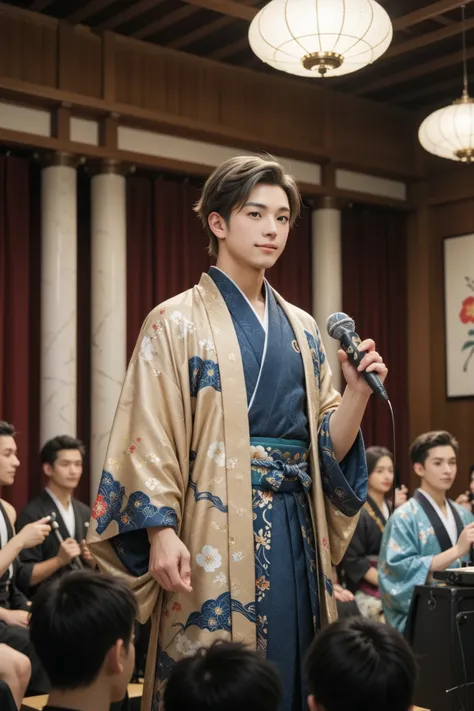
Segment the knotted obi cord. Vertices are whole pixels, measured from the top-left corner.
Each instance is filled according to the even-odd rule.
[[[251,438],[250,442],[251,460],[251,482],[253,488],[271,490],[275,492],[289,492],[303,489],[308,492],[311,490],[312,482],[309,467],[309,444],[303,441],[267,438]]]

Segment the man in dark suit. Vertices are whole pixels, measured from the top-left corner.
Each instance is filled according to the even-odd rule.
[[[27,524],[47,516],[54,516],[62,543],[53,532],[40,544],[22,551],[20,555],[20,566],[17,577],[19,587],[28,597],[32,597],[40,585],[45,581],[62,575],[70,570],[88,565],[94,568],[94,563],[85,543],[86,534],[91,512],[88,506],[72,497],[79,483],[83,469],[84,446],[80,440],[63,434],[45,442],[40,454],[43,471],[48,479],[48,485],[42,493],[27,504],[18,516],[17,528],[20,532]]]

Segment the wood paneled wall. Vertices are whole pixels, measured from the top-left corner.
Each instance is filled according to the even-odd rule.
[[[448,237],[474,232],[474,193],[466,197],[469,187],[465,185],[469,166],[459,166],[459,168],[422,186],[419,209],[409,216],[410,228],[408,244],[409,361],[409,427],[411,440],[423,431],[438,429],[448,429],[460,442],[458,476],[453,492],[458,493],[467,489],[467,470],[474,461],[474,398],[462,399],[448,399],[446,393],[446,352],[445,337],[443,240]]]
[[[33,96],[36,103],[71,105],[75,111],[101,116],[116,113],[133,125],[153,125],[170,133],[258,150],[270,150],[305,160],[319,160],[389,176],[408,178],[420,175],[421,168],[416,137],[416,118],[409,112],[322,88],[320,82],[257,72],[230,66],[109,33],[98,35],[81,26],[74,27],[45,16],[0,4],[0,96]]]

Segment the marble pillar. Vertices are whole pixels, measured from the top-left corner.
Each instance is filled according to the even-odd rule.
[[[75,165],[71,156],[63,153],[57,153],[52,156],[42,171],[41,204],[41,372],[40,397],[40,444],[61,433],[76,436],[77,383],[77,181]]]
[[[95,498],[105,459],[108,441],[126,369],[126,184],[119,165],[112,161],[105,161],[92,179],[91,210],[91,287],[92,291],[91,340],[91,499]]]
[[[333,372],[333,382],[336,389],[340,390],[342,386],[342,376],[338,356],[338,342],[327,335],[326,325],[327,319],[333,312],[342,311],[342,268],[341,245],[341,212],[332,198],[322,197],[312,215],[312,253],[313,315],[320,329],[323,342],[326,349],[329,363]]]

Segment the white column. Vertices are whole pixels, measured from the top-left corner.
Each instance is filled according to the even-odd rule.
[[[71,156],[63,153],[53,155],[51,164],[43,169],[41,195],[42,202],[41,217],[42,248],[41,279],[41,349],[40,444],[59,434],[76,435],[77,379],[77,188],[76,170]]]
[[[126,369],[126,194],[125,179],[115,162],[107,161],[101,165],[100,173],[92,177],[91,230],[91,258],[92,320],[91,388],[91,499],[95,498],[105,459],[108,440]]]
[[[335,312],[342,310],[342,269],[341,246],[341,213],[333,199],[326,197],[321,199],[319,207],[312,212],[312,256],[313,314],[320,329],[322,338],[333,374],[333,382],[336,389],[340,390],[342,382],[339,360],[337,355],[338,347],[338,342],[327,335],[326,324],[328,316]]]

